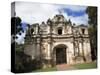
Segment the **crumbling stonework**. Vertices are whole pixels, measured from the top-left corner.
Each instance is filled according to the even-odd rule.
[[[25,49],[25,53],[32,56],[33,59],[38,59],[42,61],[43,65],[47,65],[45,64],[51,65],[49,64],[53,65],[65,63],[68,64],[73,64],[77,63],[90,62],[91,60],[91,50],[89,37],[88,32],[88,27],[83,25],[78,25],[72,24],[70,20],[68,22],[63,15],[59,14],[55,16],[54,17],[53,19],[49,19],[48,18],[47,23],[42,22],[42,24],[38,25],[40,24],[35,24],[31,25],[30,29],[33,28],[34,30],[33,34],[32,32],[32,38],[30,39],[33,39],[31,46],[28,46],[31,48],[26,47]]]

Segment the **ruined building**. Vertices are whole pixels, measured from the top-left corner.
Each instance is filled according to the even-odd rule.
[[[43,64],[46,64],[53,65],[66,63],[67,64],[73,64],[77,63],[90,62],[91,60],[91,50],[89,36],[88,31],[88,27],[83,25],[78,25],[72,24],[70,20],[66,20],[64,16],[61,14],[57,14],[59,15],[55,15],[52,19],[48,19],[46,23],[42,22],[42,24],[38,25],[40,24],[34,24],[29,27],[29,30],[31,30],[31,36],[30,40],[31,40],[27,46],[25,48],[24,52],[32,57],[32,59],[42,60],[40,61],[43,62]]]

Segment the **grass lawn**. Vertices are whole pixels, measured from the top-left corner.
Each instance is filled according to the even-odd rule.
[[[97,63],[96,62],[93,62],[89,63],[85,63],[79,64],[69,65],[76,68],[77,69],[90,69],[97,68]],[[53,67],[42,69],[35,70],[32,72],[46,72],[53,71],[57,71],[57,67],[55,67],[57,66]]]
[[[44,72],[53,71],[57,71],[56,67],[50,67],[52,68],[48,68],[35,70],[32,72]]]
[[[90,62],[92,63],[87,63],[77,64],[71,65],[74,67],[78,69],[90,69],[97,68],[97,62]]]

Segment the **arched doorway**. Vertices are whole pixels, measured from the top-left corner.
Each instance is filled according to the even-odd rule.
[[[60,64],[67,63],[67,58],[66,49],[67,49],[66,45],[62,44],[59,45],[58,44],[55,48],[54,46],[54,50],[53,57],[56,65]]]

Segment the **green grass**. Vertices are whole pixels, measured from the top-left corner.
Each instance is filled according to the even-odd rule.
[[[57,71],[56,67],[52,67],[48,68],[35,70],[32,72],[46,72],[53,71]]]
[[[92,63],[87,63],[77,64],[71,65],[74,67],[78,69],[88,69],[97,68],[97,63],[95,62],[90,62]]]
[[[97,68],[97,62],[93,62],[89,63],[85,63],[79,64],[69,65],[75,67],[77,69],[90,69]],[[55,67],[57,66],[53,67],[43,69],[39,69],[32,71],[35,72],[46,72],[53,71],[57,71],[57,67]]]

